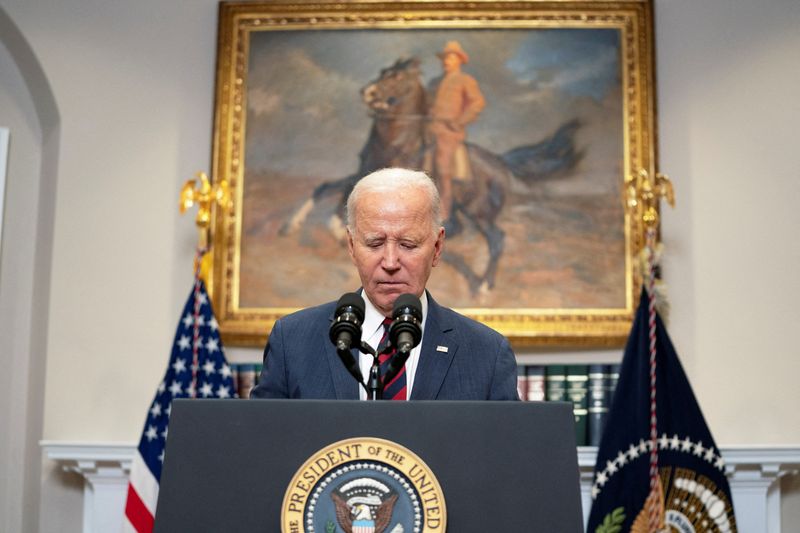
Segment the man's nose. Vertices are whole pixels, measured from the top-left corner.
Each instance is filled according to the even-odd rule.
[[[396,243],[388,242],[384,248],[383,260],[382,261],[382,267],[387,270],[396,270],[400,268],[399,259],[398,248]]]

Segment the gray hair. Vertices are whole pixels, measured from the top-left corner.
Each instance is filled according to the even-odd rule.
[[[393,193],[397,191],[417,187],[428,193],[433,232],[437,232],[441,225],[440,198],[438,190],[432,179],[425,172],[396,167],[380,169],[369,174],[358,181],[351,192],[347,200],[346,211],[346,224],[351,233],[354,229],[355,215],[355,206],[361,194],[365,192],[376,192]]]

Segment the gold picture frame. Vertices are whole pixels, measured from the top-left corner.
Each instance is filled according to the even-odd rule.
[[[376,115],[368,113],[359,90],[392,70],[414,68],[423,85],[439,72],[437,53],[446,42],[457,40],[471,56],[465,69],[479,81],[488,105],[468,130],[467,141],[489,155],[511,179],[496,192],[503,205],[495,221],[501,238],[496,279],[479,279],[483,268],[493,260],[489,239],[465,211],[463,232],[444,244],[459,259],[434,270],[429,287],[436,300],[500,331],[516,346],[619,346],[628,334],[641,283],[637,257],[645,241],[642,222],[627,213],[622,203],[625,180],[642,169],[655,173],[656,163],[652,0],[633,0],[612,2],[563,0],[494,2],[224,2],[220,5],[212,172],[215,180],[227,179],[233,199],[231,209],[214,213],[209,288],[224,341],[230,345],[262,346],[276,319],[300,308],[332,300],[358,287],[358,278],[341,243],[342,181],[353,180],[362,169]],[[539,158],[521,162],[519,154]],[[308,198],[318,200],[310,210]]]

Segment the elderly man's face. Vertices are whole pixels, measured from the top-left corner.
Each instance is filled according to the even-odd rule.
[[[417,187],[408,190],[391,193],[365,192],[360,196],[354,210],[354,232],[348,232],[348,246],[351,257],[358,271],[362,285],[371,302],[386,316],[390,316],[396,297],[407,292],[421,297],[433,267],[438,264],[442,250],[444,238],[443,227],[433,233],[428,198],[425,192]]]

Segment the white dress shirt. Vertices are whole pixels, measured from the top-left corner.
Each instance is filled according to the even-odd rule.
[[[362,339],[376,351],[384,332],[383,323],[384,317],[382,313],[376,309],[364,291],[363,294],[365,305],[365,316],[362,328]],[[427,295],[424,291],[420,300],[422,308],[422,320],[421,327],[423,334],[422,340],[411,352],[405,364],[406,384],[406,398],[410,399],[412,391],[416,369],[418,365],[420,353],[424,335],[428,306]],[[368,380],[374,357],[368,354],[360,353],[359,362],[361,372],[364,379]],[[367,400],[367,394],[363,387],[359,386],[360,399]]]

